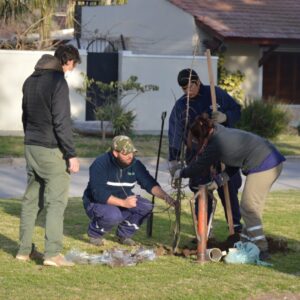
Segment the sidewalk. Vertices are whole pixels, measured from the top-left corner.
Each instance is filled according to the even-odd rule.
[[[26,170],[24,158],[0,158],[0,198],[21,198],[26,188]],[[287,157],[287,160],[284,164],[282,174],[272,187],[272,191],[279,190],[300,190],[300,157]],[[89,167],[95,158],[80,158],[81,167],[79,173],[71,175],[70,197],[81,197],[88,181],[89,171]],[[167,166],[167,161],[162,159],[161,158],[158,176],[158,181],[165,190],[169,192],[171,191],[170,181],[170,177]],[[156,158],[139,158],[146,166],[150,173],[154,176],[156,167]],[[141,188],[135,191],[141,193]]]

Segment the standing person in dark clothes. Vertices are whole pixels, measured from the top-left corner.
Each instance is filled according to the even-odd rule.
[[[103,235],[111,230],[113,226],[118,225],[116,234],[120,243],[132,246],[135,242],[131,238],[139,228],[152,211],[153,207],[152,203],[148,200],[138,195],[135,195],[132,190],[137,183],[149,193],[159,198],[164,199],[170,206],[175,206],[176,201],[166,193],[149,173],[141,162],[134,157],[136,150],[131,139],[123,135],[114,137],[111,148],[111,151],[99,156],[93,163],[90,168],[90,173],[89,182],[83,196],[83,204],[86,212],[91,221],[88,230],[88,235],[92,244],[99,246],[103,244]]]
[[[279,176],[282,170],[282,164],[285,159],[275,147],[275,146],[266,140],[252,133],[236,129],[226,128],[222,125],[216,124],[205,114],[196,118],[190,130],[193,138],[197,140],[199,148],[206,144],[202,153],[195,158],[197,159],[184,169],[176,171],[174,177],[178,179],[180,177],[185,178],[209,172],[211,166],[217,161],[221,161],[228,166],[240,168],[246,177],[245,184],[241,199],[241,213],[245,225],[241,234],[241,241],[250,241],[256,244],[260,250],[260,259],[264,260],[269,258],[268,247],[267,241],[263,231],[262,220],[262,214],[268,192],[270,191],[272,185]],[[208,187],[212,189],[223,185],[231,177],[230,170],[217,174],[214,181]]]
[[[44,265],[60,267],[61,266],[70,266],[74,264],[68,261],[59,253],[62,249],[64,212],[67,205],[70,176],[70,172],[75,173],[79,171],[79,162],[77,158],[72,139],[72,133],[70,111],[69,88],[64,76],[67,71],[72,71],[80,60],[79,51],[71,45],[58,46],[54,56],[47,54],[43,55],[37,63],[33,74],[27,78],[23,86],[22,118],[25,136],[25,154],[28,180],[27,187],[22,203],[20,226],[20,245],[16,260],[27,261],[36,257],[36,252],[32,247],[32,237],[36,219],[38,214],[45,205],[46,211]]]
[[[212,104],[210,86],[205,85],[201,82],[197,73],[191,69],[182,69],[178,75],[178,83],[182,88],[184,94],[180,99],[176,101],[175,105],[172,110],[169,120],[169,130],[168,134],[169,142],[169,169],[172,177],[176,169],[180,168],[181,145],[183,141],[187,145],[187,134],[190,127],[197,116],[205,112],[209,114],[216,123],[219,123],[227,127],[233,127],[240,118],[241,108],[239,104],[227,93],[218,87],[215,88],[216,94],[218,112],[212,112]],[[240,171],[235,168],[235,173],[228,185],[230,197],[234,228],[235,232],[240,232],[242,228],[240,221],[241,217],[238,198],[238,191],[242,183],[241,178]],[[209,176],[200,177],[197,175],[194,177],[190,178],[189,186],[192,191],[196,192],[199,185],[210,181]],[[191,145],[186,152],[185,158],[187,165],[196,156],[196,145]],[[225,203],[223,188],[219,188],[218,192],[226,214]],[[211,214],[211,198],[208,204],[208,214]],[[185,127],[187,114],[188,109],[188,116],[186,132]]]

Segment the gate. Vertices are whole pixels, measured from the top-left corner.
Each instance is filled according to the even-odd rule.
[[[109,83],[112,81],[118,81],[118,52],[106,53],[96,53],[88,52],[87,61],[87,74],[88,78],[92,78],[97,81],[101,81],[104,83]],[[86,120],[95,120],[94,111],[94,106],[90,103],[86,101]],[[91,102],[96,103],[100,106],[103,101],[104,100],[97,96],[92,94],[87,91],[87,96],[93,98]]]

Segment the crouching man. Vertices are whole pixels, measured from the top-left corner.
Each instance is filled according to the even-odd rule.
[[[97,157],[90,167],[88,185],[83,196],[83,204],[86,212],[91,221],[88,230],[88,235],[92,244],[99,246],[103,245],[103,235],[108,232],[116,225],[118,225],[116,234],[120,243],[132,246],[136,244],[131,238],[152,211],[153,207],[152,203],[148,200],[138,195],[135,195],[132,190],[136,184],[149,193],[157,197],[165,200],[170,206],[175,206],[176,201],[166,193],[149,173],[141,161],[135,158],[136,150],[131,139],[126,136],[116,136],[112,142],[111,151]]]

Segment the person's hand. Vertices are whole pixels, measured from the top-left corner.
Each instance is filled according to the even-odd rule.
[[[136,195],[134,195],[127,197],[124,201],[124,207],[128,208],[132,208],[136,207],[137,198]]]
[[[173,178],[172,176],[171,186],[176,189],[180,187],[180,179],[181,169],[177,169],[175,172]]]
[[[166,203],[171,206],[174,207],[178,206],[177,205],[177,201],[170,196],[168,194],[165,199]]]
[[[69,164],[68,168],[69,172],[73,173],[77,173],[79,170],[80,166],[79,159],[78,161],[77,157],[71,157],[73,158],[69,158],[68,162]]]
[[[181,169],[181,165],[180,161],[172,160],[174,161],[170,161],[169,164],[169,170],[171,177],[174,177],[175,172],[179,169]]]
[[[218,185],[217,184],[214,180],[210,182],[207,184],[207,187],[208,191],[214,192],[213,191],[217,189],[218,189]]]
[[[226,172],[222,172],[214,176],[212,181],[207,185],[207,189],[210,191],[212,191],[221,187],[226,183],[228,182],[230,178]]]
[[[173,176],[173,180],[179,180],[181,176],[180,177],[181,173],[181,169],[177,169],[174,174]]]
[[[212,120],[217,123],[221,123],[220,124],[225,122],[227,119],[227,118],[226,114],[219,111],[215,111],[217,112],[212,112],[211,117]]]

